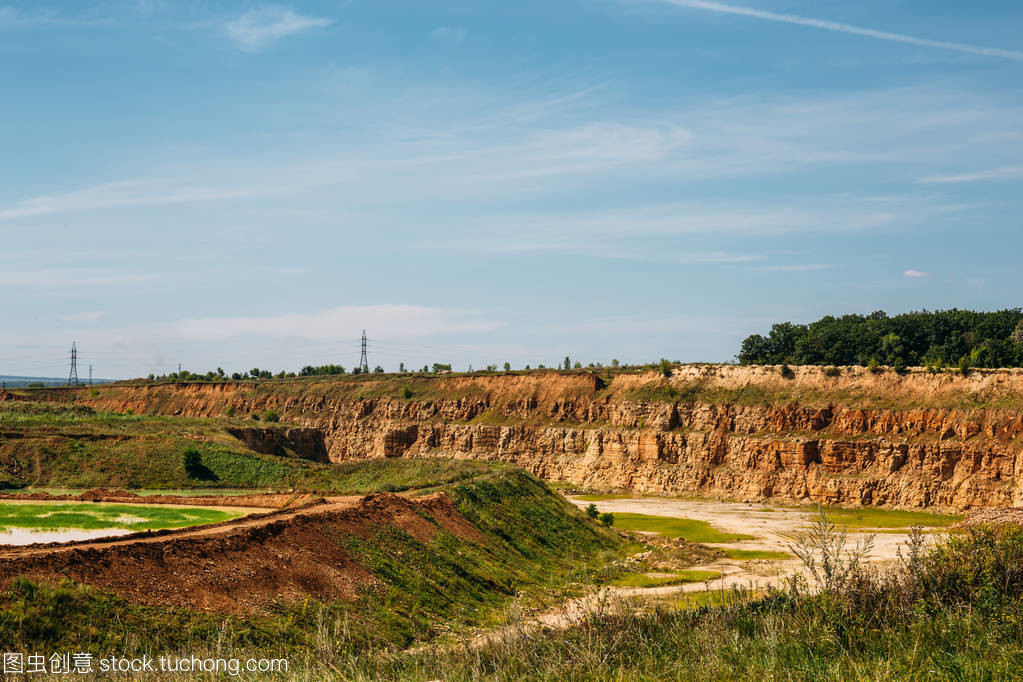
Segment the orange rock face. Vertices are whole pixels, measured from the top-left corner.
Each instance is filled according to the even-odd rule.
[[[332,462],[371,458],[441,456],[513,462],[544,478],[596,489],[622,489],[661,495],[683,494],[944,509],[1023,506],[1023,461],[1019,456],[1023,438],[1023,372],[1002,371],[961,378],[921,374],[876,376],[852,367],[840,379],[829,379],[817,368],[796,368],[796,378],[787,382],[769,368],[721,367],[684,368],[669,380],[653,373],[615,377],[609,386],[596,374],[542,374],[418,379],[413,398],[360,396],[381,388],[371,381],[282,382],[116,386],[77,394],[77,402],[101,409],[190,416],[221,416],[230,406],[238,414],[275,409],[286,421],[321,430]],[[694,399],[671,398],[697,386]],[[642,397],[654,389],[669,391],[650,400]],[[982,401],[990,406],[962,408]]]

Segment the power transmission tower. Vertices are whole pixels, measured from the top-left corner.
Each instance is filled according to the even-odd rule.
[[[70,370],[69,374],[68,385],[78,386],[80,384],[77,371],[77,353],[76,342],[74,342],[70,353]]]
[[[367,349],[367,338],[366,331],[363,330],[361,341],[361,348],[360,371],[362,373],[369,373]]]

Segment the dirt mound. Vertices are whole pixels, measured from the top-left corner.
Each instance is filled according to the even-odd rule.
[[[103,501],[110,498],[128,498],[132,499],[139,498],[140,496],[127,490],[119,489],[109,489],[97,488],[85,492],[76,497],[84,501]]]
[[[983,509],[972,512],[954,528],[967,528],[981,526],[996,526],[1010,524],[1023,525],[1023,508],[995,508],[991,509]]]
[[[130,600],[156,606],[177,606],[233,613],[255,613],[275,601],[296,602],[311,596],[322,600],[354,599],[360,587],[378,584],[377,579],[346,552],[345,538],[356,536],[369,540],[384,527],[399,528],[421,541],[430,541],[441,529],[468,540],[481,541],[484,537],[458,513],[446,495],[438,494],[412,500],[391,493],[307,505],[298,509],[251,515],[237,520],[180,530],[148,532],[96,541],[27,546],[0,551],[0,587],[20,575],[51,583],[67,577],[112,592]]]

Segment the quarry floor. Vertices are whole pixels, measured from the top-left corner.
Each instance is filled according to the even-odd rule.
[[[738,542],[709,544],[723,549],[760,550],[790,553],[793,534],[808,527],[813,518],[813,512],[767,504],[643,497],[628,499],[608,499],[597,502],[600,512],[643,514],[704,521],[724,532],[753,535],[755,539]],[[668,586],[639,588],[606,586],[582,597],[570,600],[556,608],[532,618],[528,623],[510,626],[519,630],[537,627],[567,628],[591,614],[609,609],[641,609],[653,600],[664,601],[674,595],[732,588],[754,589],[778,585],[802,569],[801,561],[793,556],[787,559],[769,560],[739,560],[726,558],[690,567],[718,572],[722,576],[707,583],[699,582]],[[876,533],[869,529],[856,529],[848,532],[849,547],[870,534],[875,542],[867,561],[876,565],[896,560],[898,548],[908,542],[908,530],[879,529]],[[476,643],[480,644],[507,636],[508,629],[481,635]],[[582,509],[590,504],[590,500],[567,496],[570,501]]]
[[[811,511],[755,502],[751,503],[690,499],[641,497],[626,499],[609,499],[596,502],[601,512],[630,513],[689,519],[708,522],[715,528],[724,532],[754,535],[754,540],[708,545],[725,549],[777,551],[792,554],[790,547],[794,534],[807,528],[815,515]],[[801,561],[794,556],[788,559],[774,560],[739,560],[726,558],[692,568],[719,571],[723,576],[711,584],[712,590],[734,586],[765,587],[777,584],[800,569]],[[858,528],[848,532],[849,547],[869,534],[873,536],[873,545],[868,561],[874,565],[896,560],[898,548],[908,542],[909,529],[884,529],[876,531]],[[683,585],[653,588],[614,588],[621,595],[653,595],[707,590],[706,583],[688,583]],[[583,509],[591,502],[570,496],[569,500]]]

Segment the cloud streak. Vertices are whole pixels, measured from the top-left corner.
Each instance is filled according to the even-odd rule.
[[[157,181],[121,181],[108,183],[73,191],[29,198],[0,209],[0,221],[66,213],[76,213],[143,206],[181,204],[243,198],[263,195],[274,191],[268,187],[216,187]]]
[[[301,15],[288,8],[278,7],[266,7],[249,11],[224,26],[228,36],[240,50],[248,52],[258,52],[271,46],[287,36],[313,28],[324,28],[332,22],[328,19]]]
[[[943,41],[872,29],[848,24],[784,13],[779,13],[703,0],[660,0],[664,2],[676,6],[713,12],[747,17],[855,35],[888,41],[991,57],[1015,60],[1023,60],[1023,52],[948,41]]]
[[[262,317],[184,318],[177,325],[174,335],[187,340],[223,340],[240,337],[260,336],[267,337],[298,338],[313,341],[335,342],[340,338],[357,338],[361,329],[370,328],[378,335],[391,338],[407,338],[449,333],[484,332],[494,331],[501,325],[477,317],[470,311],[402,304],[382,304],[363,306],[341,306],[311,313],[301,313]]]
[[[918,181],[918,183],[925,184],[952,184],[978,182],[978,181],[1023,178],[1023,166],[1011,166],[969,173],[935,176],[924,178]]]

